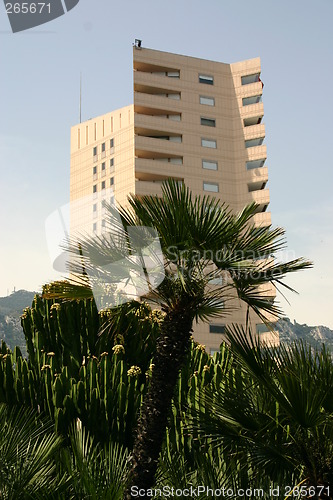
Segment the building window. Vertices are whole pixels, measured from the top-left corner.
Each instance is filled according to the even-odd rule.
[[[93,223],[93,232],[96,233],[97,231],[97,223],[95,223],[97,222]]]
[[[97,178],[97,166],[94,166],[93,169],[93,180],[96,180]]]
[[[114,177],[111,177],[110,180],[110,186],[113,186],[114,184]]]
[[[199,97],[200,103],[200,104],[212,106],[215,106],[215,99],[211,97],[201,96]]]
[[[93,158],[95,162],[97,159],[97,146],[93,148]]]
[[[225,332],[225,325],[223,324],[210,324],[209,327],[209,333],[220,334],[224,334]]]
[[[102,158],[105,157],[105,143],[102,143],[101,148],[101,152],[102,154],[101,153]]]
[[[96,218],[97,216],[97,205],[95,202],[93,205],[93,217]]]
[[[97,191],[97,184],[93,185],[93,193],[96,193]]]
[[[248,148],[262,145],[264,138],[262,137],[260,138],[259,138],[248,140],[245,141],[245,147]]]
[[[215,161],[202,160],[202,168],[210,170],[218,170],[218,163]]]
[[[106,221],[103,219],[101,222],[101,227],[102,231],[105,231],[106,227]]]
[[[261,102],[262,98],[262,96],[260,95],[255,95],[257,96],[246,97],[248,98],[243,98],[242,101],[243,106],[254,104]]]
[[[110,169],[113,169],[114,165],[114,158],[111,158],[110,161]]]
[[[116,197],[112,196],[110,198],[110,204],[112,207],[115,203],[115,198]]]
[[[199,75],[199,83],[207,84],[212,85],[214,84],[214,80],[213,76],[203,75]]]
[[[217,144],[216,140],[204,139],[202,137],[201,142],[202,147],[212,148],[215,149],[217,148]]]
[[[110,139],[110,149],[113,150],[114,146],[114,138]]]
[[[219,192],[219,185],[217,183],[213,183],[205,182],[204,181],[203,186],[204,191],[212,192],[216,193]]]
[[[104,180],[101,184],[101,189],[104,190],[105,190],[106,186],[106,184]]]
[[[101,166],[101,175],[104,176],[106,175],[105,162],[103,162]]]
[[[180,72],[179,70],[177,71],[170,71],[166,73],[166,76],[173,78],[180,78]]]
[[[206,117],[201,117],[200,119],[201,125],[207,126],[214,127],[216,126],[216,122],[215,119],[205,118]]]
[[[261,81],[260,80],[260,74],[258,73],[255,74],[247,75],[241,77],[241,81],[242,85],[245,85],[257,82]]]

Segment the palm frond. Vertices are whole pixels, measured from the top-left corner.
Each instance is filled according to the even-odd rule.
[[[73,454],[73,461],[67,464],[69,473],[74,479],[74,487],[76,498],[90,498],[96,500],[106,500],[111,498],[115,500],[121,500],[128,471],[128,452],[118,444],[110,442],[104,448],[98,444],[94,443],[93,439],[85,429],[77,424],[73,426],[71,434],[71,450]]]
[[[30,410],[24,409],[9,408],[1,403],[0,408],[0,485],[1,497],[5,499],[14,498],[52,498],[52,494],[60,493],[67,479],[63,476],[59,482],[56,472],[55,457],[60,448],[61,438],[56,436],[53,431],[53,425],[48,421],[43,419]]]

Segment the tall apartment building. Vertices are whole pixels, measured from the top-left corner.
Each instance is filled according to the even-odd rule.
[[[128,194],[161,194],[161,182],[170,177],[184,182],[194,194],[209,194],[220,199],[237,212],[252,200],[259,204],[253,221],[258,225],[270,225],[271,217],[267,209],[269,202],[269,192],[266,186],[268,179],[268,171],[266,165],[265,127],[262,122],[264,111],[262,100],[263,85],[260,79],[261,66],[259,58],[228,64],[174,54],[138,47],[133,47],[134,103],[128,106],[76,125],[71,129],[71,164],[70,191],[71,203],[88,195],[93,195],[92,206],[79,210],[72,220],[73,229],[89,225],[95,233],[104,229],[102,202],[111,187],[117,202],[126,204]],[[194,336],[212,352],[217,349],[222,339],[225,322],[245,323],[246,310],[240,307],[234,314],[210,324],[198,324]],[[271,340],[271,335],[259,319],[253,316],[252,321],[263,340]],[[274,289],[265,290],[266,295],[275,296]]]

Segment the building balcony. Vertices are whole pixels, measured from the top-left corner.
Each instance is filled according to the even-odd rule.
[[[254,95],[261,94],[262,92],[262,83],[258,81],[259,82],[249,83],[251,84],[242,85],[241,87],[237,87],[236,91],[238,96],[244,97],[248,97]]]
[[[240,113],[242,118],[244,119],[248,119],[254,117],[254,118],[258,117],[262,117],[264,114],[264,107],[262,102],[258,102],[260,103],[251,104],[244,106],[240,107]],[[255,124],[254,122],[253,125]]]
[[[268,205],[270,200],[269,190],[267,189],[261,189],[263,190],[253,191],[249,193],[250,202],[254,202],[259,205]]]
[[[260,184],[267,183],[268,181],[268,168],[266,167],[261,167],[263,168],[258,168],[246,171],[246,180],[249,187],[252,185],[256,184]],[[251,191],[255,191],[255,189],[251,189]]]
[[[258,71],[254,72],[253,72],[250,74],[245,74],[241,76],[241,85],[244,86],[255,83],[260,82],[260,70],[258,67]]]
[[[183,168],[182,164],[173,164],[170,160],[182,161],[182,158],[165,158],[165,162],[161,157],[160,159],[138,158],[135,159],[135,172],[136,178],[141,179],[148,178],[144,180],[147,180],[156,177],[162,176],[164,179],[170,177],[182,179],[183,177]]]
[[[251,147],[246,149],[247,155],[247,161],[252,161],[258,159],[262,159],[267,158],[267,149],[266,145],[259,145],[257,146]]]
[[[258,125],[261,124],[263,117],[263,113],[261,114],[257,114],[253,116],[247,117],[246,116],[243,120],[244,132],[248,127],[250,128]]]
[[[247,140],[245,142],[245,148],[247,149],[251,149],[251,151],[249,153],[253,151],[254,150],[250,148],[256,147],[262,145],[265,138],[263,137],[258,137],[253,139]]]
[[[256,213],[253,217],[252,220],[256,227],[261,227],[259,226],[266,227],[270,225],[271,225],[271,213],[269,212],[264,212],[260,213]]]
[[[154,158],[156,153],[159,153],[166,157],[172,156],[177,157],[182,156],[183,151],[183,147],[182,143],[174,142],[170,140],[166,140],[162,139],[143,136],[135,135],[135,155],[139,157]]]
[[[167,119],[165,118],[170,119],[176,121],[181,121],[181,113],[179,112],[171,111],[167,109],[161,109],[138,106],[135,106],[134,109],[135,113],[140,114],[141,114],[153,117],[157,117]]]
[[[244,130],[244,141],[254,139],[258,137],[265,137],[265,125],[263,124],[256,124],[254,125],[245,127]]]
[[[180,82],[179,78],[171,78],[165,75],[153,74],[149,72],[134,71],[133,75],[134,83],[134,90],[136,91],[145,92],[144,88],[155,88],[159,92],[161,91],[157,89],[161,89],[167,93],[170,92],[180,92]]]
[[[149,195],[153,195],[162,196],[162,181],[152,181],[136,180],[135,183],[135,194],[140,196]]]
[[[134,120],[135,133],[142,134],[142,130],[147,131],[152,134],[154,131],[163,132],[163,136],[169,133],[175,133],[180,134],[182,130],[181,122],[166,118],[137,113],[135,113]]]
[[[264,167],[264,162],[265,164],[266,157],[262,158],[246,161],[246,170],[249,171],[262,168]]]
[[[172,99],[167,97],[163,97],[158,95],[139,92],[134,92],[134,108],[136,112],[143,113],[142,108],[154,108],[170,112],[180,112],[180,101]]]

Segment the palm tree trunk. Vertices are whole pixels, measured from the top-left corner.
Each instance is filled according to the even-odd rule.
[[[157,342],[156,352],[150,385],[142,406],[137,428],[137,434],[135,438],[128,485],[124,496],[124,500],[132,500],[131,487],[135,486],[146,491],[154,485],[155,477],[159,456],[164,438],[172,400],[177,383],[179,372],[182,367],[190,347],[190,341],[192,329],[193,315],[189,303],[186,307],[182,306],[168,311],[164,319],[161,329],[161,334]]]

